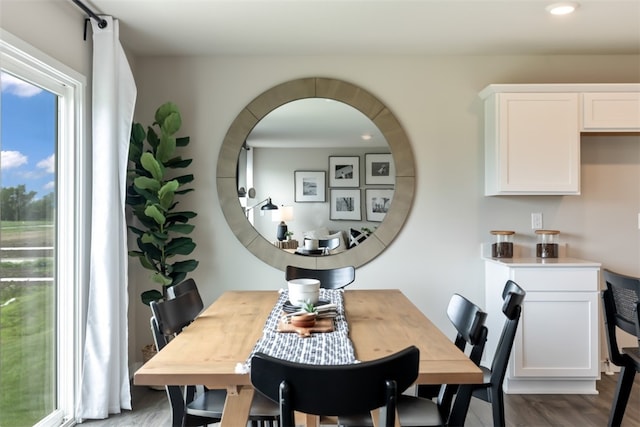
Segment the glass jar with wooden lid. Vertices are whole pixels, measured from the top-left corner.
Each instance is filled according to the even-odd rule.
[[[560,231],[556,230],[544,230],[536,230],[535,232],[538,236],[536,248],[536,256],[540,258],[558,258],[559,246],[558,244]]]
[[[494,237],[494,241],[491,247],[491,256],[494,258],[513,258],[513,240],[515,232],[507,230],[493,230],[490,232]]]

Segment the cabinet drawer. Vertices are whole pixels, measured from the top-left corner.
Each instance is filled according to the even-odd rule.
[[[598,291],[599,287],[599,268],[522,268],[513,270],[513,280],[527,291]]]

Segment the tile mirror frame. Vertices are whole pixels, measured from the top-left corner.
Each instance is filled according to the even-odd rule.
[[[249,103],[236,117],[227,131],[219,153],[216,171],[216,183],[220,205],[228,225],[238,240],[253,254],[267,264],[284,271],[288,264],[308,268],[328,269],[351,265],[359,267],[373,260],[387,248],[401,230],[409,214],[413,201],[415,185],[415,171],[413,151],[407,136],[399,121],[383,103],[365,89],[341,80],[329,78],[312,77],[288,81],[265,91]],[[244,214],[238,197],[237,182],[237,167],[240,150],[254,126],[271,111],[291,101],[313,97],[333,99],[354,107],[374,122],[386,139],[393,157],[396,171],[395,189],[393,201],[383,221],[375,231],[362,243],[341,253],[317,257],[297,255],[278,248],[265,238],[253,227]]]

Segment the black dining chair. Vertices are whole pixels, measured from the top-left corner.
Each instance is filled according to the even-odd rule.
[[[289,280],[303,278],[313,278],[319,280],[321,288],[330,289],[336,289],[343,288],[352,283],[355,279],[355,269],[353,266],[349,266],[331,269],[310,269],[289,265],[287,265],[285,273],[285,277],[287,281]]]
[[[193,278],[189,278],[173,286],[167,287],[167,295],[168,299],[172,299],[183,294],[191,291],[195,291],[200,295],[198,288],[194,279]]]
[[[498,341],[493,359],[490,368],[481,365],[484,379],[482,384],[476,384],[461,388],[458,397],[463,402],[469,398],[468,394],[492,404],[493,426],[505,427],[504,400],[503,383],[514,341],[522,310],[522,306],[526,293],[519,285],[512,280],[508,280],[503,289],[502,296],[503,302],[502,311],[506,318],[501,335]],[[468,404],[464,407],[458,407],[454,404],[449,421],[452,426],[464,425],[468,409]]]
[[[447,425],[453,399],[456,395],[454,407],[458,410],[466,410],[470,402],[470,392],[461,396],[458,389],[468,386],[452,384],[443,384],[440,388],[436,401],[418,396],[414,396],[403,394],[398,397],[397,407],[400,425],[405,426],[411,426],[430,427]],[[464,297],[455,293],[451,298],[447,308],[447,314],[451,322],[457,331],[455,345],[462,351],[466,351],[467,343],[471,346],[469,357],[476,365],[480,364],[488,333],[485,323],[487,315],[482,309]],[[364,414],[359,414],[339,418],[339,425],[346,427],[372,426],[371,419]]]
[[[273,401],[279,403],[281,427],[295,427],[294,411],[321,416],[339,416],[370,411],[381,407],[379,426],[391,427],[395,425],[395,408],[398,390],[404,390],[417,380],[419,364],[419,350],[414,345],[403,350],[376,360],[346,365],[313,365],[290,362],[275,358],[262,353],[256,353],[251,359],[251,382],[256,390]]]
[[[205,390],[201,393],[195,394],[196,385],[190,385],[185,387],[169,385],[165,386],[172,413],[172,427],[189,426],[201,426],[218,422],[221,420],[226,398],[226,390]],[[150,303],[152,314],[150,322],[156,347],[159,351],[167,345],[171,338],[180,333],[186,326],[190,324],[203,309],[203,304],[197,290],[192,290],[165,301],[154,301]],[[249,417],[252,426],[265,425],[273,423],[276,427],[279,416],[278,406],[258,394],[253,400]]]
[[[603,274],[606,287],[602,293],[602,298],[605,317],[605,329],[610,362],[621,368],[608,421],[608,426],[619,426],[622,422],[633,384],[636,372],[640,372],[640,278],[623,275],[604,268]],[[627,347],[620,349],[616,338],[616,327],[638,338],[639,347]]]

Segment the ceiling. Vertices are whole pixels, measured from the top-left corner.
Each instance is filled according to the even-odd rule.
[[[560,0],[288,0],[81,0],[96,13],[112,15],[120,20],[120,39],[127,50],[137,56],[230,55],[467,55],[533,54],[640,54],[640,0],[580,0],[578,9],[569,16],[552,16],[545,7]],[[346,105],[324,103],[300,104],[295,108],[285,106],[271,113],[256,126],[246,141],[253,147],[334,146],[373,146],[386,143],[384,138],[366,117]],[[373,134],[371,140],[363,141],[359,136],[365,133]]]
[[[640,0],[580,0],[578,9],[568,16],[551,16],[544,8],[555,0],[211,0],[81,0],[97,13],[112,15],[120,20],[120,39],[127,49],[135,55],[368,55],[384,54],[405,55],[568,54],[640,54]]]
[[[256,124],[246,140],[247,146],[254,147],[285,148],[298,147],[353,147],[358,148],[387,147],[387,141],[375,124],[361,112],[350,106],[338,101],[320,98],[309,98],[290,102],[272,111]],[[367,139],[362,138],[366,135]]]

